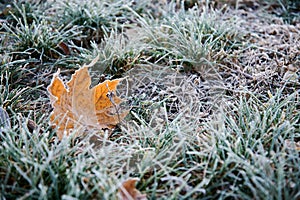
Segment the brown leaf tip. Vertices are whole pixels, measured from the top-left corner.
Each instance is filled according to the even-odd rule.
[[[135,186],[137,181],[139,181],[139,179],[137,178],[130,178],[128,179],[121,184],[123,185],[119,188],[118,192],[118,196],[120,200],[147,200],[147,198],[145,194],[140,194],[142,193],[138,190],[137,190]]]

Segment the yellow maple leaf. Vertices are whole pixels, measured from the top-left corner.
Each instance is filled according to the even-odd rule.
[[[47,89],[50,95],[50,101],[53,108],[50,118],[51,123],[57,128],[57,135],[59,139],[62,139],[64,135],[69,135],[71,130],[75,129],[79,132],[81,131],[79,130],[112,128],[122,120],[128,113],[127,111],[120,113],[116,110],[118,105],[123,101],[115,95],[117,84],[123,79],[107,80],[91,88],[90,89],[91,82],[91,78],[88,71],[88,68],[94,65],[99,60],[97,56],[89,65],[85,65],[76,71],[72,76],[70,81],[66,83],[67,88],[61,79],[59,78],[60,70],[56,73],[54,75],[51,83]]]

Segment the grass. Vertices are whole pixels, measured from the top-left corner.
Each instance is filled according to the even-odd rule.
[[[155,51],[159,51],[165,58],[164,62],[169,63],[183,64],[190,65],[194,67],[207,63],[218,62],[219,60],[217,52],[226,51],[235,47],[238,37],[236,32],[229,29],[229,25],[216,20],[217,16],[221,14],[213,11],[203,11],[197,7],[187,10],[183,8],[176,10],[174,6],[171,5],[162,15],[160,20],[156,22],[150,19],[140,18],[140,22],[145,30],[146,29],[145,36],[141,36],[147,44]],[[158,59],[164,61],[161,57]]]
[[[300,137],[299,70],[299,52],[298,45],[300,29],[294,23],[300,20],[294,1],[268,1],[260,4],[270,9],[262,10],[243,1],[236,2],[226,1],[187,2],[141,1],[88,1],[84,3],[73,0],[56,2],[40,1],[15,1],[6,9],[7,3],[1,3],[0,94],[0,107],[8,113],[10,123],[1,110],[0,124],[11,124],[0,129],[0,199],[118,199],[117,192],[125,180],[131,177],[139,178],[136,188],[150,199],[300,199],[300,174],[299,141]],[[61,69],[62,78],[68,80],[75,70],[94,59],[98,55],[100,60],[90,70],[94,83],[119,77],[126,77],[119,87],[119,95],[126,99],[125,105],[131,109],[126,119],[111,132],[96,130],[83,137],[75,137],[76,131],[59,142],[55,130],[49,123],[51,108],[46,90],[57,67]]]
[[[266,2],[268,3],[266,4],[270,4],[275,7],[274,12],[275,13],[283,18],[286,22],[290,23],[294,23],[297,22],[297,18],[299,18],[299,6],[300,6],[299,2],[291,0],[271,0]]]

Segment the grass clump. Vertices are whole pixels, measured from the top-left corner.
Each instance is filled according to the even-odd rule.
[[[12,80],[8,76],[12,76],[11,72],[7,70],[1,70],[0,83],[0,95],[1,93],[0,102],[0,107],[6,109],[9,113],[14,112],[23,112],[27,110],[30,106],[31,102],[29,102],[30,98],[28,97],[34,90],[28,87],[21,86],[17,86],[17,84],[12,84],[11,82]]]
[[[216,173],[211,173],[215,178],[210,188],[218,189],[212,193],[212,198],[233,198],[250,199],[257,198],[261,199],[268,198],[298,199],[297,191],[299,187],[295,177],[299,176],[298,163],[299,165],[298,152],[294,146],[299,137],[298,131],[299,127],[297,124],[299,119],[297,103],[299,96],[295,93],[283,99],[279,90],[276,95],[265,102],[258,101],[254,96],[247,100],[243,99],[233,107],[229,105],[227,115],[221,114],[219,119],[208,127],[213,131],[208,133],[206,140],[211,141],[211,157],[216,159]]]
[[[58,13],[59,19],[58,23],[64,26],[67,25],[74,26],[78,27],[81,32],[81,36],[73,41],[79,46],[90,47],[90,42],[95,42],[99,44],[107,33],[110,33],[110,31],[117,27],[119,29],[121,24],[129,23],[130,17],[129,12],[124,9],[127,6],[131,6],[132,2],[127,0],[118,1],[112,0],[111,1],[105,2],[101,1],[97,2],[93,1],[87,1],[83,2],[79,1],[63,1],[59,3],[54,4],[52,9],[54,9]]]
[[[296,24],[300,19],[299,9],[300,5],[299,1],[289,0],[269,0],[265,2],[274,8],[273,9],[272,12],[279,16],[280,16],[287,22],[291,24]]]
[[[286,97],[280,92],[264,101],[260,101],[254,96],[247,98],[243,97],[227,105],[225,100],[222,110],[209,121],[201,123],[197,120],[183,119],[183,112],[170,122],[165,118],[163,123],[159,123],[160,113],[165,113],[167,109],[156,110],[149,122],[141,121],[140,125],[136,124],[134,129],[130,131],[133,135],[137,135],[143,146],[149,148],[147,156],[153,155],[148,161],[143,173],[144,187],[148,188],[147,193],[155,194],[155,198],[163,199],[167,198],[182,199],[194,198],[199,199],[224,199],[228,198],[243,199],[251,199],[255,198],[262,199],[269,198],[298,199],[299,186],[297,179],[299,175],[299,159],[296,144],[299,139],[299,118],[298,97],[297,92]],[[200,112],[190,112],[198,117]],[[196,103],[191,106],[196,107],[200,105]],[[150,154],[151,148],[154,153]]]
[[[118,184],[118,173],[116,170],[122,162],[122,160],[127,160],[127,155],[120,156],[121,161],[117,156],[117,148],[112,148],[111,144],[97,153],[93,150],[91,145],[86,145],[81,149],[77,148],[83,144],[81,143],[74,145],[68,140],[51,142],[51,133],[48,129],[45,123],[46,130],[37,129],[32,132],[27,128],[26,121],[27,117],[22,117],[15,120],[12,128],[1,133],[1,139],[2,143],[1,150],[1,178],[3,181],[1,184],[1,194],[8,199],[17,197],[37,199],[44,198],[78,198],[82,199],[91,198],[110,198],[115,195],[115,191]],[[107,151],[110,151],[110,158],[115,162],[107,162]],[[42,125],[41,121],[37,122]],[[121,150],[118,155],[121,155]]]
[[[238,41],[237,33],[228,28],[233,26],[216,20],[221,13],[209,10],[203,10],[197,7],[186,10],[182,7],[179,11],[175,7],[176,4],[170,4],[168,10],[164,11],[160,19],[140,19],[140,23],[142,24],[142,37],[144,41],[150,49],[144,53],[152,55],[157,54],[156,63],[160,62],[170,65],[184,65],[188,67],[197,68],[204,64],[208,65],[215,62],[219,62],[221,58],[220,52],[229,51],[237,45]]]
[[[46,61],[50,59],[54,59],[58,58],[61,54],[58,49],[60,44],[69,40],[79,34],[72,29],[67,31],[68,27],[62,27],[56,28],[51,26],[47,20],[36,13],[31,13],[29,22],[28,15],[25,5],[21,4],[21,8],[16,4],[14,4],[15,8],[17,9],[20,16],[18,16],[12,13],[12,16],[16,24],[8,25],[10,24],[4,24],[3,27],[6,31],[7,35],[14,44],[14,46],[10,46],[13,50],[12,52],[13,60],[30,59],[35,59],[41,62]]]
[[[132,68],[136,64],[140,62],[140,58],[142,49],[139,44],[135,44],[126,38],[126,34],[123,30],[120,34],[116,27],[109,32],[111,33],[104,32],[103,40],[99,46],[96,42],[91,43],[91,50],[80,49],[81,57],[86,60],[90,60],[99,55],[99,62],[98,66],[94,67],[94,71],[98,74],[106,74],[107,77],[121,77],[124,73]]]

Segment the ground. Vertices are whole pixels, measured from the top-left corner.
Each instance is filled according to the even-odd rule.
[[[300,199],[300,194],[300,134],[300,106],[299,102],[300,80],[300,6],[298,1],[286,0],[276,0],[258,1],[254,0],[176,1],[127,0],[93,1],[65,0],[61,1],[0,1],[1,49],[0,84],[0,157],[1,199],[117,199],[124,181],[133,178],[138,178],[136,189],[148,199]],[[105,129],[89,129],[82,124],[84,131],[79,134],[79,130],[70,130],[71,134],[61,139],[57,138],[57,127],[51,123],[50,115],[53,109],[50,103],[50,95],[47,90],[54,74],[60,69],[60,77],[65,83],[76,70],[89,63],[99,55],[99,60],[89,70],[93,86],[106,80],[122,79],[115,94],[125,100],[115,112],[128,111],[128,115],[115,126]]]

